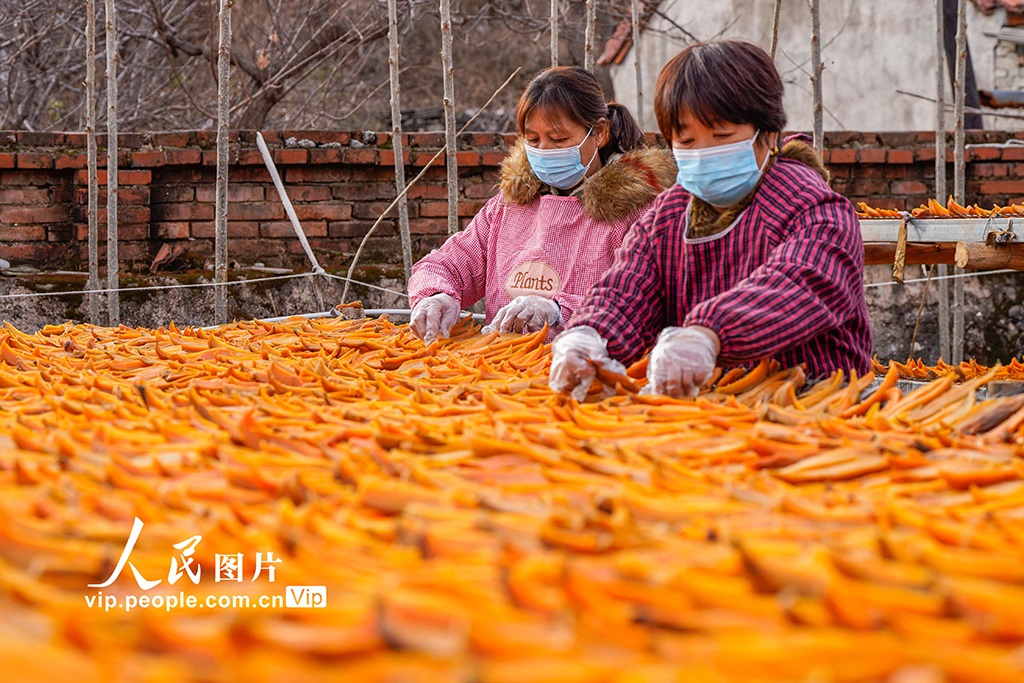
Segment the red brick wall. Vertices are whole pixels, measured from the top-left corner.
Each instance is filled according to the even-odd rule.
[[[924,203],[934,195],[935,179],[934,132],[866,133],[834,132],[827,135],[825,160],[833,174],[832,187],[855,202],[863,201],[881,208],[911,209]],[[966,201],[987,207],[1024,202],[1024,146],[1018,147],[975,147],[966,150]],[[1024,141],[1024,133],[1010,133],[994,131],[972,131],[967,134],[967,145],[1001,144],[1014,139]],[[953,192],[953,162],[952,139],[947,137],[947,192]]]
[[[197,262],[213,256],[215,134],[210,131],[120,135],[119,141],[119,251],[124,269],[144,270],[162,242],[182,243]],[[390,135],[313,131],[264,133],[312,247],[326,268],[346,267],[360,239],[395,195]],[[84,134],[0,132],[0,258],[50,268],[76,267],[86,260],[87,179]],[[876,206],[908,209],[923,203],[934,190],[934,139],[931,133],[832,133],[826,139],[826,161],[834,174],[833,187],[855,201],[866,201]],[[229,257],[245,266],[259,260],[268,265],[305,267],[305,260],[249,131],[233,132],[229,192]],[[986,205],[1024,201],[1024,148],[974,148],[967,153],[968,200]],[[464,134],[459,141],[460,215],[464,226],[494,192],[500,162],[510,139],[499,134]],[[408,194],[413,245],[416,257],[445,241],[447,207],[444,156]],[[386,219],[364,252],[364,264],[400,264],[396,219]],[[442,134],[406,134],[407,179],[417,174],[443,143]],[[1004,142],[1010,134],[981,132],[969,134],[967,143]],[[100,188],[101,241],[105,230],[105,186]],[[284,147],[283,139],[309,140],[315,147]]]

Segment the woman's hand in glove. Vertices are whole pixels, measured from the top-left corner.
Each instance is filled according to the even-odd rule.
[[[674,397],[693,397],[697,395],[701,387],[712,375],[720,348],[719,338],[713,330],[699,326],[684,327],[667,327],[661,333],[652,351],[647,372],[649,382],[642,392],[646,394],[662,394]]]
[[[549,387],[559,393],[570,393],[573,398],[581,403],[586,397],[590,386],[596,375],[595,365],[599,365],[617,374],[625,374],[625,368],[621,363],[610,358],[606,349],[607,342],[594,328],[579,325],[561,333],[553,340]]]
[[[411,331],[428,346],[439,338],[448,338],[451,329],[458,322],[460,310],[459,302],[448,294],[438,293],[420,300],[411,312],[410,325]]]
[[[539,331],[546,324],[552,329],[561,322],[561,311],[559,305],[553,300],[534,295],[524,295],[515,298],[499,310],[489,325],[483,329],[485,333],[496,330],[500,332],[516,332],[525,334]]]

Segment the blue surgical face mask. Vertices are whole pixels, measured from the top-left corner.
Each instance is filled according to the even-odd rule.
[[[563,190],[570,189],[579,183],[585,176],[597,154],[596,149],[590,160],[586,165],[582,164],[580,149],[592,132],[592,128],[579,144],[572,147],[549,149],[541,149],[525,144],[526,153],[531,167],[538,178],[544,183],[552,187]]]
[[[672,149],[678,166],[677,182],[691,194],[714,206],[727,207],[736,204],[752,191],[760,179],[764,165],[758,166],[754,149],[754,144],[759,134],[759,130],[750,140],[699,149]],[[771,155],[766,155],[765,164]]]

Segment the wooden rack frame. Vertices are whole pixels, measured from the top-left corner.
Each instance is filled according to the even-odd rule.
[[[1003,269],[1024,270],[1024,218],[962,218],[912,219],[906,222],[906,246],[904,264],[944,264],[972,270],[988,270]],[[865,265],[890,264],[896,262],[901,219],[861,219],[860,226],[865,248]]]

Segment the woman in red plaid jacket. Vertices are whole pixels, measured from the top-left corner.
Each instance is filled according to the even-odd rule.
[[[488,325],[503,331],[527,332],[539,330],[547,323],[553,330],[566,324],[589,289],[610,266],[626,232],[661,192],[672,184],[676,170],[670,153],[646,147],[640,126],[624,106],[606,101],[595,75],[579,67],[554,67],[538,74],[524,92],[515,111],[520,137],[501,167],[500,193],[488,202],[464,231],[458,233],[414,265],[409,285],[412,331],[427,344],[447,336],[461,310],[486,296]]]
[[[614,263],[577,309],[570,327],[554,341],[550,386],[582,400],[593,378],[595,363],[619,370],[654,344],[648,368],[649,392],[680,396],[694,396],[717,365],[745,365],[772,356],[786,368],[805,363],[809,377],[822,377],[838,369],[866,372],[870,369],[871,336],[863,290],[863,247],[856,213],[848,201],[827,186],[828,175],[814,152],[802,142],[789,141],[779,150],[779,135],[785,124],[782,82],[771,59],[760,47],[743,41],[730,40],[689,46],[663,68],[656,87],[655,108],[660,131],[671,144],[678,168],[677,181],[628,233]]]

